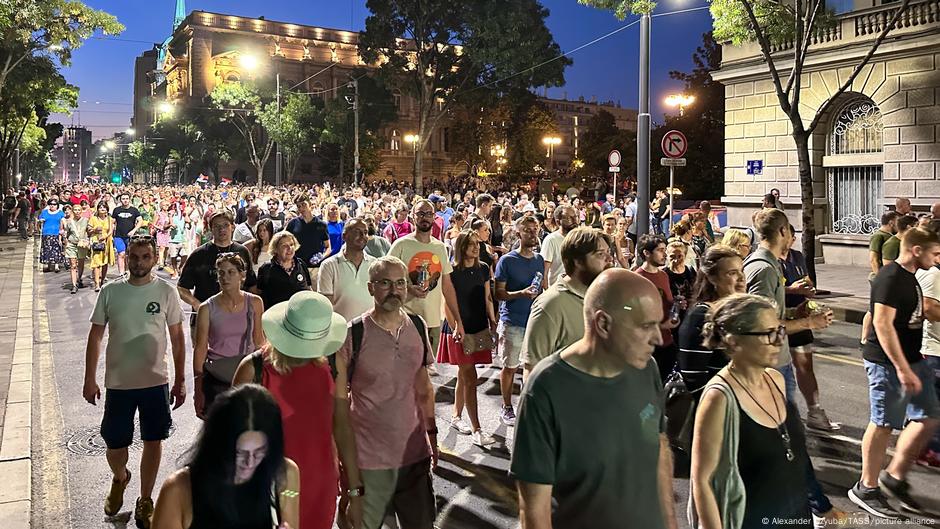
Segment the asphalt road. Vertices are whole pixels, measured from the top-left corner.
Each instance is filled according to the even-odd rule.
[[[111,477],[103,454],[104,446],[97,433],[103,406],[92,406],[81,400],[85,341],[96,294],[87,287],[75,295],[68,294],[68,273],[36,274],[36,342],[40,351],[35,380],[39,381],[33,414],[40,427],[34,428],[34,527],[79,528],[122,528],[128,522],[140,486],[135,478],[126,492],[123,513],[114,519],[106,519],[101,508]],[[512,483],[507,477],[512,430],[499,423],[498,369],[480,368],[480,413],[484,428],[501,442],[487,452],[470,444],[469,436],[461,436],[448,428],[456,370],[443,365],[435,378],[438,421],[441,430],[442,460],[436,472],[435,489],[439,506],[439,528],[517,528],[518,504]],[[868,419],[867,381],[856,345],[857,326],[839,323],[819,334],[816,368],[823,404],[832,419],[843,424],[838,435],[810,435],[810,448],[817,474],[829,496],[839,508],[854,511],[844,494],[859,476],[861,436]],[[158,483],[180,466],[200,427],[189,401],[173,413],[174,431],[165,445]],[[940,513],[940,470],[915,467],[910,478],[914,493],[934,513]],[[684,518],[688,481],[677,480],[675,486],[680,527],[687,527]],[[139,461],[139,446],[132,447],[130,469],[135,469]],[[103,362],[99,362],[99,384],[103,379]]]

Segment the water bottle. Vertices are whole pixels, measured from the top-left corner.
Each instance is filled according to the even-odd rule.
[[[676,296],[670,310],[669,317],[670,321],[674,323],[679,323],[680,302],[684,300],[684,296]]]
[[[417,285],[421,288],[427,290],[428,286],[427,283],[429,280],[430,276],[428,263],[423,263],[419,268],[418,272],[417,281]]]
[[[539,291],[541,288],[543,277],[543,272],[536,272],[536,273],[531,282],[530,287],[536,291]]]
[[[320,264],[323,259],[324,255],[324,252],[318,252],[312,256],[309,260],[309,264],[313,266],[316,266]]]

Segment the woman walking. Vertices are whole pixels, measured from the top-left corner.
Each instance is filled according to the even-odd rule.
[[[65,236],[66,243],[65,256],[69,260],[72,285],[70,293],[75,294],[79,288],[85,287],[82,280],[86,260],[91,246],[88,231],[89,219],[82,217],[82,205],[71,206],[72,212],[70,218],[62,220],[62,231]]]
[[[167,254],[170,241],[170,229],[172,225],[172,220],[170,214],[170,203],[167,201],[162,201],[159,210],[156,215],[153,224],[158,250],[158,269],[163,270],[167,264]]]
[[[256,275],[261,266],[267,263],[272,259],[272,255],[270,251],[270,243],[274,236],[273,222],[269,219],[262,219],[257,224],[255,228],[255,238],[245,243],[245,247],[250,253],[252,260],[251,266]]]
[[[299,244],[294,235],[289,232],[281,231],[273,236],[270,246],[273,257],[271,261],[259,267],[255,289],[254,293],[260,295],[264,303],[265,311],[277,304],[290,299],[292,295],[303,290],[311,290],[312,283],[307,266],[296,254]]]
[[[114,223],[110,216],[107,203],[103,201],[97,204],[96,213],[89,221],[87,229],[90,239],[92,256],[91,265],[95,287],[95,292],[99,292],[106,279],[108,267],[115,264],[115,252],[113,242]]]
[[[491,296],[492,275],[489,267],[480,261],[481,247],[479,237],[476,232],[470,231],[459,234],[454,247],[453,270],[451,277],[458,302],[458,308],[465,332],[462,342],[455,340],[451,330],[456,319],[449,309],[445,309],[446,317],[442,327],[442,337],[438,351],[437,361],[458,366],[458,375],[455,393],[454,413],[451,420],[451,427],[460,434],[471,435],[472,443],[483,448],[495,443],[492,437],[482,431],[478,415],[476,364],[492,364],[493,335],[497,322]],[[470,421],[469,427],[463,420],[462,415],[465,407]]]
[[[62,222],[65,214],[59,207],[58,198],[52,198],[47,202],[47,207],[42,210],[37,219],[40,227],[41,233],[40,263],[43,264],[43,272],[49,272],[51,266],[57,274],[61,270],[61,266],[65,261],[63,250]]]
[[[220,292],[202,303],[197,312],[193,359],[193,371],[195,381],[194,406],[197,417],[203,419],[217,396],[231,387],[235,372],[242,358],[254,351],[257,345],[264,342],[260,321],[263,308],[261,298],[242,290],[247,272],[247,264],[235,253],[223,253],[214,261]]]

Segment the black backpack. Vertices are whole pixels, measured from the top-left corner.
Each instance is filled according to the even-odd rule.
[[[347,384],[351,385],[353,375],[358,355],[360,351],[364,332],[364,327],[363,318],[360,316],[350,321],[351,342],[352,349],[347,368]],[[423,340],[424,346],[424,356],[427,357],[429,351],[426,336],[426,325],[423,319],[419,316],[414,314],[408,313],[409,317],[415,326]],[[335,380],[337,375],[336,362],[337,362],[336,353],[327,356],[332,374]]]

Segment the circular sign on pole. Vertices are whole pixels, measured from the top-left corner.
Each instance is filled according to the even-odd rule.
[[[616,167],[620,165],[622,158],[621,153],[617,150],[612,150],[609,154],[608,158],[609,166]]]
[[[681,158],[687,151],[688,145],[687,140],[684,134],[677,130],[671,130],[664,135],[661,142],[662,151],[665,156],[671,158]]]

